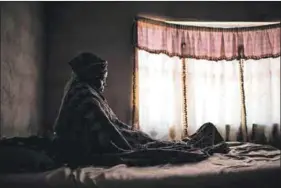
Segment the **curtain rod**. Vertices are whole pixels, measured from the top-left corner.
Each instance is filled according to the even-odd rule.
[[[197,24],[202,26],[213,25],[235,26],[239,25],[244,26],[258,26],[267,25],[276,24],[280,24],[280,22],[260,22],[240,21],[220,21],[222,22],[214,21],[210,22],[206,21],[165,21],[166,23],[175,24],[186,25]]]

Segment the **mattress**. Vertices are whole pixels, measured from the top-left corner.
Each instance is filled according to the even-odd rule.
[[[65,187],[70,188],[86,187],[93,188],[113,188],[118,187],[127,188],[154,188],[159,187],[164,188],[173,186],[178,188],[191,186],[198,188],[203,188],[226,187],[230,188],[239,187],[280,187],[280,180],[281,175],[280,162],[280,150],[274,148],[270,146],[261,145],[249,143],[244,143],[232,142],[228,144],[232,150],[227,154],[215,154],[211,156],[206,160],[197,163],[178,165],[166,165],[147,167],[128,167],[122,164],[110,168],[94,167],[90,166],[85,168],[71,170],[65,167],[46,172],[33,174],[6,174],[0,176],[0,187],[20,187],[61,188]]]

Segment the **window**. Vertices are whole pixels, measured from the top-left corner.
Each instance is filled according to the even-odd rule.
[[[217,126],[222,135],[225,135],[225,126],[230,124],[231,130],[230,139],[235,140],[236,134],[238,129],[241,124],[241,94],[239,64],[238,60],[225,61],[227,60],[213,61],[209,60],[186,58],[184,62],[187,68],[185,73],[183,73],[183,63],[182,58],[175,56],[169,56],[163,53],[154,53],[137,48],[138,77],[139,105],[138,109],[139,123],[140,129],[154,137],[160,139],[167,139],[173,130],[176,139],[181,139],[183,131],[183,112],[185,108],[187,112],[188,130],[189,134],[193,133],[203,124],[207,122],[211,122]],[[273,58],[265,58],[257,60],[246,60],[244,63],[244,85],[247,120],[248,129],[251,130],[251,125],[255,124],[266,125],[267,129],[266,134],[270,134],[272,124],[280,123],[280,57]],[[261,24],[261,23],[214,23],[208,27],[217,26],[224,27],[251,26]],[[185,107],[183,104],[183,74],[186,76],[186,95],[187,103]]]

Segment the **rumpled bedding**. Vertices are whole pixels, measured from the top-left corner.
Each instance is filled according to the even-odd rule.
[[[29,150],[28,153],[34,151],[45,155],[54,161],[54,168],[65,164],[72,168],[90,165],[101,166],[114,166],[120,164],[125,164],[129,166],[152,166],[170,163],[175,164],[196,162],[201,161],[206,159],[214,153],[227,153],[229,150],[222,137],[216,128],[212,123],[206,123],[202,125],[196,133],[181,141],[163,141],[154,139],[140,130],[132,130],[132,127],[120,121],[111,109],[105,99],[99,91],[85,83],[75,80],[70,84],[70,88],[63,98],[59,114],[54,127],[53,135],[49,138],[43,138],[34,136],[27,138],[16,138],[5,139],[0,141],[0,147],[15,147]],[[45,165],[40,165],[35,171],[39,171],[42,166],[42,171],[51,168]],[[31,172],[35,170],[25,165],[26,172]]]
[[[91,154],[85,161],[74,161],[77,163],[63,163],[57,157],[64,158],[65,154],[62,147],[58,147],[56,140],[52,140],[47,138],[34,136],[26,138],[17,137],[8,139],[4,139],[0,141],[0,173],[16,173],[37,172],[49,170],[65,165],[73,169],[78,167],[91,165],[106,166],[110,167],[120,164],[125,164],[129,166],[152,166],[169,163],[171,164],[190,163],[204,160],[214,153],[227,153],[229,149],[225,142],[221,140],[214,142],[214,135],[207,136],[204,132],[198,132],[192,139],[187,142],[181,141],[176,142],[166,141],[155,141],[142,145],[142,148],[133,148],[135,149],[120,152],[110,153]],[[196,141],[197,138],[200,141]]]
[[[105,167],[88,166],[83,168],[71,169],[67,167],[63,167],[42,173],[30,174],[10,174],[0,175],[0,187],[13,187],[17,185],[33,187],[72,188],[86,187],[93,188],[112,188],[116,187],[153,188],[158,187],[165,188],[169,188],[173,186],[179,188],[193,187],[200,188],[226,187],[230,188],[253,187],[257,188],[276,187],[280,187],[280,177],[281,173],[280,166],[280,150],[270,146],[248,143],[231,142],[227,143],[230,150],[227,154],[215,153],[207,159],[199,162],[179,165],[167,164],[148,167],[130,167],[124,164],[120,164],[109,168]]]

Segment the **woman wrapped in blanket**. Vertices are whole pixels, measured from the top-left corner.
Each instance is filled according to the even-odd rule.
[[[214,126],[210,123],[205,124],[193,135],[189,139],[179,142],[165,141],[155,140],[148,135],[141,131],[134,130],[128,125],[119,120],[109,106],[102,94],[104,90],[108,73],[107,65],[106,61],[90,53],[82,53],[71,61],[69,63],[73,71],[71,78],[66,85],[58,116],[54,125],[56,146],[59,152],[58,157],[62,162],[74,165],[91,164],[106,165],[122,163],[134,165],[154,165],[158,164],[197,161],[204,159],[213,152],[227,152],[227,147],[222,147],[218,150],[214,150],[214,145],[225,142]]]

